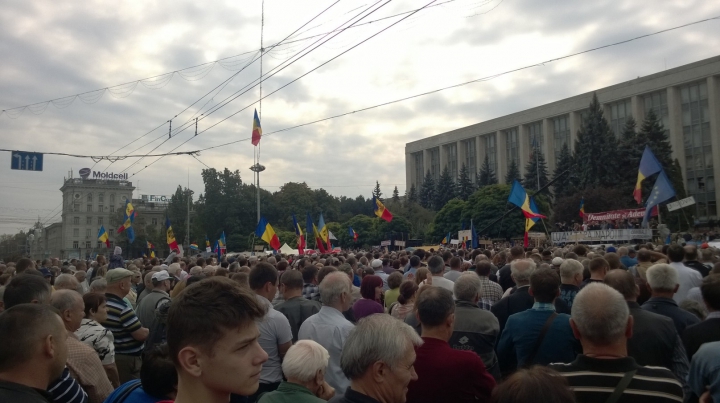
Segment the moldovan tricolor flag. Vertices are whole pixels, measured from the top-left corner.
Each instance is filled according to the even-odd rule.
[[[389,222],[392,220],[393,216],[389,211],[378,198],[374,197],[373,196],[374,211],[375,215],[382,219],[387,220],[385,221]]]
[[[633,194],[634,198],[638,204],[642,204],[642,181],[649,176],[661,171],[662,167],[648,146],[646,145],[640,162],[637,182]]]
[[[581,200],[579,210],[579,216],[583,218],[585,217],[585,211],[584,206],[585,202],[584,201],[584,196]]]
[[[357,242],[358,238],[358,233],[351,227],[349,227],[349,232],[348,230],[349,236],[354,240],[352,241]]]
[[[171,251],[175,250],[179,251],[179,248],[175,238],[174,234],[170,220],[166,216],[166,231],[167,243]]]
[[[293,220],[293,224],[295,231],[296,236],[298,237],[297,246],[299,255],[303,255],[304,254],[305,244],[305,239],[303,235],[303,232],[298,222],[297,221],[295,214],[292,215]]]
[[[259,117],[258,118],[257,110],[255,110],[254,114],[253,123],[253,127],[251,141],[254,146],[258,145],[261,139],[262,134],[262,130]]]
[[[98,233],[98,241],[105,243],[106,247],[108,248],[110,247],[110,243],[108,235],[106,231],[102,225]]]
[[[123,218],[123,224],[118,228],[117,233],[126,232],[126,235],[130,243],[134,242],[135,236],[134,231],[132,226],[136,214],[133,206],[129,199],[126,199],[126,203],[125,210]]]
[[[540,214],[532,210],[530,204],[530,199],[526,192],[520,183],[515,179],[508,200],[507,201],[521,208],[523,213],[526,218],[546,218],[545,216]]]
[[[281,245],[278,237],[272,227],[263,216],[261,218],[255,231],[255,235],[270,245],[271,248],[275,250],[279,250]]]

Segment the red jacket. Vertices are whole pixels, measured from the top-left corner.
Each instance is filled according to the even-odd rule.
[[[424,403],[451,402],[455,403],[472,402],[472,403],[489,401],[493,389],[496,385],[494,378],[488,373],[482,361],[476,353],[452,349],[447,342],[439,339],[423,337],[424,344],[416,349],[417,356],[414,367],[418,375],[418,380],[409,383],[407,397],[407,403]]]

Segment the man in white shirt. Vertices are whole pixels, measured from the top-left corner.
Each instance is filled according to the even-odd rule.
[[[281,365],[283,357],[292,345],[292,331],[287,317],[274,309],[270,300],[276,295],[278,280],[278,272],[270,263],[260,262],[250,270],[248,282],[250,287],[254,292],[260,304],[266,308],[267,312],[261,320],[256,321],[260,335],[258,342],[268,356],[268,360],[262,366],[258,391],[249,400],[256,401],[257,397],[262,393],[276,390],[283,378]]]
[[[454,288],[454,282],[443,277],[444,273],[445,265],[442,257],[436,255],[431,258],[428,262],[428,268],[432,276],[431,282],[426,283],[434,286],[441,287],[453,292]]]
[[[690,289],[701,286],[702,280],[702,276],[698,271],[684,265],[682,262],[685,256],[685,251],[683,247],[676,244],[668,246],[667,254],[670,261],[669,265],[676,269],[678,274],[678,281],[679,287],[676,293],[674,294],[673,299],[679,304],[686,299]]]
[[[354,325],[344,317],[342,313],[350,308],[352,301],[350,280],[344,272],[334,272],[327,275],[319,285],[321,302],[323,306],[317,314],[311,316],[303,322],[297,335],[300,340],[307,339],[315,341],[324,347],[329,353],[330,357],[325,376],[326,381],[337,391],[344,391],[351,383],[344,374],[340,366],[340,359],[345,342]]]
[[[379,259],[376,259],[371,262],[371,266],[377,276],[381,278],[383,282],[383,291],[385,292],[389,290],[389,287],[387,281],[389,275],[383,271],[383,261]]]

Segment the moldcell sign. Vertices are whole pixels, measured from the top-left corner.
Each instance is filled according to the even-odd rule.
[[[118,180],[128,180],[128,173],[116,174],[112,172],[107,172],[93,171],[89,168],[83,168],[78,171],[82,179],[88,179],[92,172],[92,179],[97,179]]]

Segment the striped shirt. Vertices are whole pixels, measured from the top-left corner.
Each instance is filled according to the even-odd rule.
[[[683,391],[681,383],[677,380],[669,370],[659,367],[646,367],[638,365],[632,357],[627,357],[615,359],[601,359],[579,355],[573,363],[563,364],[551,364],[549,367],[561,373],[568,381],[575,394],[577,401],[586,403],[605,402],[615,389],[626,373],[634,370],[637,371],[617,403],[646,403],[683,402]]]
[[[60,378],[50,384],[47,391],[52,397],[54,403],[88,403],[88,395],[81,387],[79,383],[73,378],[70,375],[69,369],[66,366]]]
[[[115,355],[123,355],[140,356],[143,349],[143,342],[134,339],[131,333],[143,328],[131,306],[122,299],[115,295],[106,293],[108,315],[107,320],[101,324],[113,333],[115,350]]]

